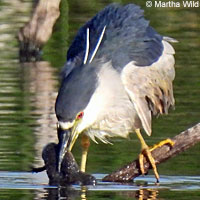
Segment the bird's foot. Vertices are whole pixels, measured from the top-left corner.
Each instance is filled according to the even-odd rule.
[[[139,161],[141,173],[144,175],[145,174],[144,165],[144,156],[146,156],[150,163],[154,172],[155,177],[157,181],[158,184],[159,182],[159,175],[157,169],[155,160],[152,155],[151,152],[157,148],[162,147],[162,146],[167,144],[171,146],[169,147],[173,147],[174,143],[171,139],[167,139],[165,140],[164,140],[157,144],[152,147],[150,147],[146,146],[146,147],[142,149],[142,151],[139,155]]]
[[[145,174],[144,163],[144,156],[147,157],[147,158],[149,161],[151,165],[154,172],[155,177],[157,181],[158,184],[159,182],[159,176],[156,165],[155,160],[152,155],[151,153],[151,149],[148,147],[144,149],[143,149],[141,153],[139,155],[139,161],[141,173],[144,175]]]
[[[168,138],[169,139],[166,139],[162,141],[157,144],[156,144],[152,147],[150,147],[150,150],[151,152],[157,148],[162,147],[164,145],[170,145],[168,146],[173,147],[174,143],[174,141],[172,141],[172,140]]]

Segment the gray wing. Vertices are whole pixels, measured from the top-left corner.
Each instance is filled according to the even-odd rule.
[[[94,59],[91,60],[96,62],[100,59],[105,61],[103,62],[111,61],[114,68],[120,71],[123,69],[126,64],[133,60],[137,63],[138,66],[147,66],[158,60],[163,51],[162,38],[154,29],[149,26],[149,22],[144,19],[143,12],[140,7],[133,4],[129,4],[125,6],[122,6],[118,4],[111,4],[104,9],[89,21],[80,29],[68,51],[67,56],[67,62],[63,72],[64,77],[68,75],[72,71],[74,67],[86,64],[90,61],[93,55]],[[83,64],[87,49],[87,42],[89,43],[89,47],[87,63],[84,63]],[[98,48],[94,56],[95,49],[104,29],[103,37]],[[87,39],[87,29],[89,33],[89,37]]]
[[[147,67],[139,67],[134,61],[125,66],[122,72],[122,81],[133,103],[139,117],[142,123],[144,129],[148,135],[151,135],[151,122],[152,114],[154,115],[163,114],[167,114],[169,107],[174,105],[173,89],[172,82],[175,76],[174,63],[174,57],[173,55],[175,52],[173,48],[167,41],[163,40],[162,43],[164,47],[163,52],[158,61],[155,62],[151,65]]]

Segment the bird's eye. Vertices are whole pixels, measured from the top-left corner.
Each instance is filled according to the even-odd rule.
[[[82,118],[84,114],[84,112],[80,112],[77,116],[76,118],[78,119],[78,120]]]

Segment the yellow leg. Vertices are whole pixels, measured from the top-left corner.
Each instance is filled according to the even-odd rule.
[[[140,129],[136,129],[135,131],[141,143],[142,149],[142,150],[139,156],[139,160],[141,172],[142,174],[146,173],[144,171],[144,165],[143,158],[144,160],[144,155],[146,155],[149,160],[153,170],[156,178],[158,183],[159,181],[159,175],[157,171],[157,169],[154,158],[152,157],[151,152],[152,151],[155,149],[160,147],[166,144],[168,144],[172,147],[174,144],[174,143],[171,139],[167,139],[162,141],[159,143],[155,145],[151,148],[149,148],[142,136],[140,132]]]
[[[136,129],[135,131],[141,143],[142,150],[139,156],[139,161],[140,165],[141,173],[144,174],[144,162],[143,164],[144,155],[146,155],[149,160],[150,163],[154,172],[155,176],[157,180],[158,183],[159,181],[159,175],[157,171],[157,169],[154,158],[152,156],[149,148],[142,136],[140,132],[140,129]]]
[[[82,153],[81,164],[80,170],[83,172],[85,172],[86,168],[87,157],[88,151],[90,144],[90,142],[88,136],[87,137],[84,133],[81,140],[82,149]]]

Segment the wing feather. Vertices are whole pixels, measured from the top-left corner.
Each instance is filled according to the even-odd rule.
[[[133,103],[139,117],[142,123],[144,129],[148,135],[151,135],[151,125],[152,115],[167,114],[169,107],[174,105],[173,89],[172,82],[175,76],[174,63],[174,57],[173,55],[175,52],[172,46],[167,42],[163,40],[162,43],[164,48],[161,56],[158,61],[149,66],[141,67],[137,66],[134,62],[130,62],[123,70],[121,76],[122,81],[129,96]]]

